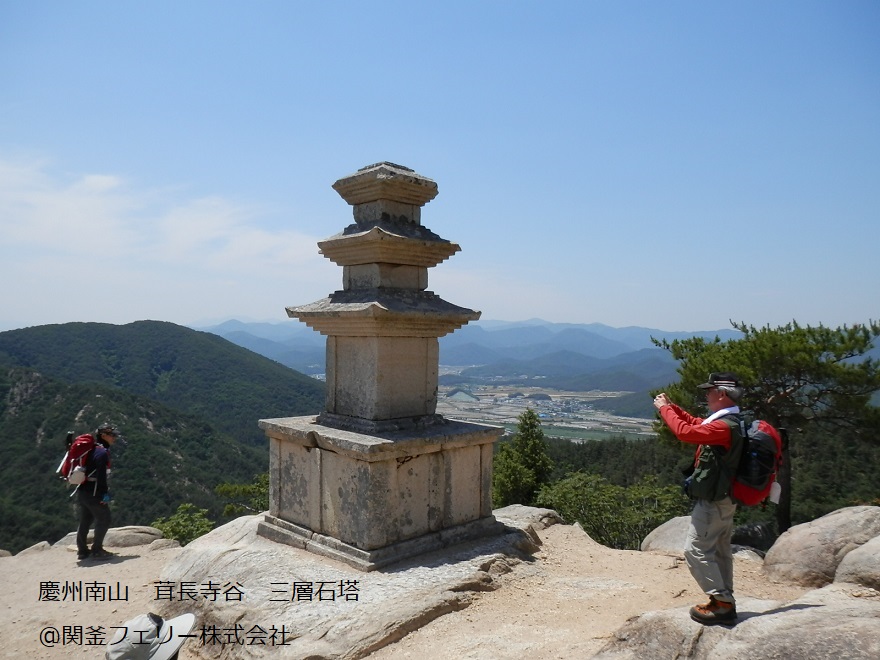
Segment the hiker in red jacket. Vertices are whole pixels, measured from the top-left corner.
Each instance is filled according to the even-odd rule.
[[[86,464],[87,480],[78,487],[77,492],[79,511],[79,524],[77,536],[78,559],[109,559],[116,555],[103,549],[103,541],[112,521],[109,505],[110,499],[107,480],[110,459],[109,451],[119,435],[118,431],[110,425],[104,425],[95,432],[96,446],[91,451]],[[91,550],[87,541],[89,529],[94,522],[94,536]]]
[[[653,402],[663,420],[680,441],[697,445],[693,472],[687,482],[687,492],[696,502],[693,510],[684,554],[691,573],[701,588],[709,597],[709,603],[691,608],[690,617],[703,624],[732,623],[738,618],[733,593],[733,563],[731,540],[736,505],[730,498],[731,481],[744,443],[739,425],[728,423],[721,418],[739,415],[740,410],[736,403],[744,391],[735,373],[711,373],[708,382],[698,386],[705,391],[710,415],[706,419],[694,417],[673,403],[664,392],[656,396]]]

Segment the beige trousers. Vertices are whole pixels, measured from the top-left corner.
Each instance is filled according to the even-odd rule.
[[[729,497],[715,502],[699,499],[693,509],[684,554],[691,573],[701,589],[708,595],[714,596],[716,600],[732,603],[736,602],[733,595],[733,560],[731,546],[731,537],[733,529],[733,519],[736,507]]]

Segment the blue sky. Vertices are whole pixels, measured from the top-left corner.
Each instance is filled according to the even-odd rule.
[[[292,2],[0,1],[0,329],[73,321],[127,322],[150,318],[191,325],[230,318],[282,321],[285,306],[309,303],[341,287],[341,269],[319,256],[316,243],[351,223],[351,209],[329,186],[366,164],[392,160],[437,181],[441,193],[423,209],[423,224],[463,249],[431,272],[429,288],[451,302],[483,311],[483,319],[528,319],[688,330],[728,328],[730,319],[755,324],[852,324],[880,317],[877,267],[880,176],[880,4],[872,0],[839,2]]]

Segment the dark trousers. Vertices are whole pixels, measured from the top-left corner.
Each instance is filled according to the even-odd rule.
[[[111,515],[109,506],[101,503],[100,499],[80,488],[77,494],[80,514],[77,536],[78,553],[88,553],[89,549],[87,539],[90,526],[94,523],[94,537],[92,547],[92,551],[102,550],[103,546],[103,540],[110,526]]]

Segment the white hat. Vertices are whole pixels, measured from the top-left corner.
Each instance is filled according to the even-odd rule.
[[[187,613],[167,621],[152,613],[139,615],[123,624],[117,631],[107,646],[105,660],[169,660],[175,656],[184,642],[195,621],[195,615]]]

